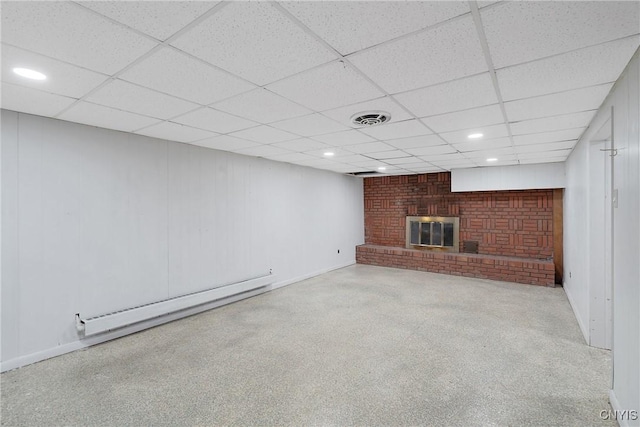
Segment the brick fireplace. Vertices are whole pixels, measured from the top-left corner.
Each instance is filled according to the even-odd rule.
[[[357,262],[361,263],[420,270],[549,286],[554,284],[554,253],[553,212],[554,190],[533,190],[466,192],[451,193],[451,177],[449,172],[429,174],[364,178],[365,244],[357,247]],[[406,216],[459,217],[459,253],[445,253],[428,249],[406,249]],[[477,247],[477,253],[464,253],[464,248]]]

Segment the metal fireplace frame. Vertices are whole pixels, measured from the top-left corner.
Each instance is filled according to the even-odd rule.
[[[432,250],[446,252],[459,252],[459,217],[423,216],[406,216],[406,248],[411,249]],[[412,223],[418,223],[417,240],[415,234],[412,237]],[[451,239],[445,239],[445,229],[452,229],[453,235]],[[428,235],[429,241],[427,242],[423,241],[424,235]],[[425,227],[429,227],[428,233],[425,231]],[[452,223],[453,227],[445,226]],[[452,244],[445,244],[448,240]],[[439,237],[439,241],[434,239]]]

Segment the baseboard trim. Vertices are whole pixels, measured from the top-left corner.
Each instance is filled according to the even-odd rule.
[[[286,286],[335,270],[355,264],[355,259],[351,261],[290,279],[278,282],[266,287],[232,296],[178,312],[159,317],[118,329],[114,331],[65,344],[56,347],[7,360],[0,363],[0,372],[4,372],[22,367],[48,359],[122,337],[134,333],[209,310],[248,298],[276,289]]]
[[[622,408],[617,398],[613,389],[609,390],[609,401],[614,413],[622,413],[626,408]],[[629,419],[620,416],[620,419],[616,418],[617,423],[621,427],[632,427]],[[633,425],[640,425],[639,423]]]
[[[351,260],[351,261],[324,269],[319,270],[314,272],[276,283],[271,286],[271,289],[275,289],[283,287],[305,280],[315,277],[319,275],[327,273],[331,271],[336,270],[350,266],[355,264],[356,262],[355,260]]]
[[[22,367],[51,358],[82,349],[98,344],[112,340],[147,329],[177,320],[212,309],[267,292],[270,288],[264,287],[198,306],[145,321],[110,332],[85,338],[85,339],[65,344],[49,349],[14,358],[0,363],[0,372],[4,372]]]
[[[579,313],[576,308],[572,295],[567,287],[563,283],[563,289],[566,296],[568,300],[583,336],[587,345],[590,345],[589,332],[588,328],[584,325],[582,320],[580,317]]]

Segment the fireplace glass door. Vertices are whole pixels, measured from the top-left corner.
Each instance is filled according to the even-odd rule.
[[[459,219],[456,217],[407,217],[407,242],[406,244],[408,248],[428,249],[437,249],[452,252],[459,252],[458,243]]]

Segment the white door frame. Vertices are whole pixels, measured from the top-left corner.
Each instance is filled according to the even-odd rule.
[[[588,221],[589,275],[589,345],[596,347],[608,349],[612,349],[613,314],[612,294],[613,284],[612,254],[613,244],[613,159],[614,151],[612,127],[612,117],[610,117],[598,131],[590,141],[589,150],[589,180],[588,205],[589,217]]]

